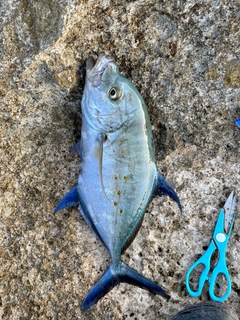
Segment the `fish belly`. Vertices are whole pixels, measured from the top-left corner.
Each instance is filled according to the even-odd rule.
[[[152,151],[149,146],[149,138],[142,126],[142,131],[138,128],[132,127],[127,130],[123,128],[117,132],[108,134],[107,139],[103,147],[102,166],[100,166],[98,157],[90,154],[83,158],[82,168],[78,183],[78,188],[82,205],[85,209],[85,214],[89,217],[97,232],[112,256],[113,260],[120,260],[120,256],[123,248],[134,233],[142,219],[153,192],[156,182],[157,170],[155,162],[152,156]]]

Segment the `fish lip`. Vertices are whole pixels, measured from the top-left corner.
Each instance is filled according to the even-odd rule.
[[[86,72],[90,72],[93,68],[96,63],[96,59],[95,61],[94,59],[91,55],[90,57],[86,59],[84,63],[85,63],[85,66]]]
[[[103,54],[101,54],[96,61],[92,58],[94,57],[89,57],[86,61],[86,81],[88,81],[95,87],[99,86],[101,83],[102,76],[104,72],[112,61],[113,63],[114,61],[113,59],[108,57]]]

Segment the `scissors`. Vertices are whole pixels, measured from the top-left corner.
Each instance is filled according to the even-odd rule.
[[[208,280],[209,284],[209,293],[212,300],[219,302],[225,301],[228,297],[231,291],[231,282],[229,273],[227,268],[225,255],[227,246],[232,230],[235,218],[235,214],[234,211],[236,203],[236,196],[234,191],[232,191],[227,200],[225,204],[223,209],[221,209],[219,215],[212,238],[209,246],[205,253],[191,266],[187,273],[186,278],[186,286],[188,291],[191,296],[196,297],[200,295],[202,291],[205,281]],[[221,297],[216,296],[214,292],[214,288],[217,278],[219,274],[223,274],[227,281],[227,289],[225,294]],[[198,265],[203,265],[204,267],[199,279],[198,287],[198,291],[192,291],[189,284],[189,279],[192,272]],[[211,276],[209,276],[211,256],[212,256],[215,250],[219,250],[219,259],[217,264],[213,270]]]

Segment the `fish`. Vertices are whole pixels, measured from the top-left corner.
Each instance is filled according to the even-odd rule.
[[[111,263],[106,271],[89,292],[82,304],[82,310],[88,309],[119,283],[124,282],[141,288],[169,299],[170,297],[159,285],[141,275],[122,261],[121,256],[132,242],[140,229],[147,207],[154,195],[167,195],[175,201],[182,213],[182,207],[176,192],[158,171],[156,163],[155,150],[150,120],[144,100],[133,84],[121,73],[115,61],[102,53],[95,61],[91,56],[85,62],[84,70],[85,80],[84,89],[81,104],[82,116],[81,139],[70,151],[79,153],[81,161],[80,172],[76,186],[60,201],[54,212],[67,207],[77,206],[80,212],[92,231],[109,253],[111,257]]]

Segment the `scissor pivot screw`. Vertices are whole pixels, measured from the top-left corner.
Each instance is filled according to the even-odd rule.
[[[221,242],[225,242],[226,238],[225,234],[223,233],[219,233],[216,235],[216,239],[217,241],[223,243]]]

